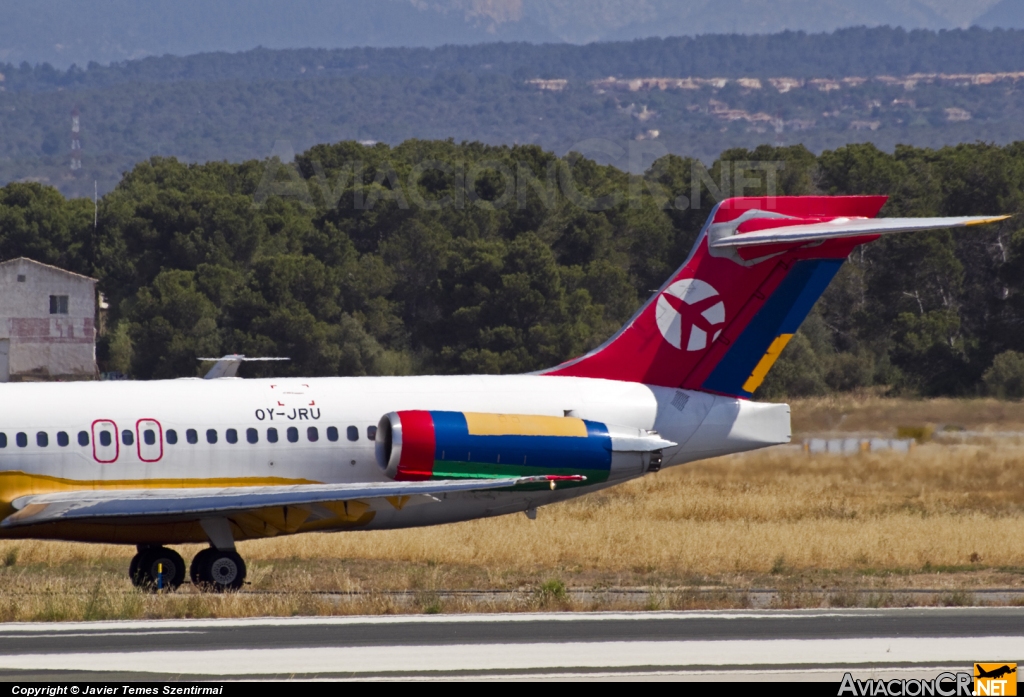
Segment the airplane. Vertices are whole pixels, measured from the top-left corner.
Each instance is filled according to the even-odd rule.
[[[976,665],[977,678],[987,678],[998,679],[1016,672],[1016,667],[1011,667],[1005,664],[990,671],[987,671],[981,668],[980,665]]]
[[[500,375],[241,379],[233,376],[243,357],[231,356],[213,371],[217,379],[6,384],[0,415],[0,538],[53,539],[137,546],[128,575],[139,588],[174,590],[186,580],[209,592],[241,588],[247,572],[235,542],[317,531],[351,531],[433,525],[520,512],[534,517],[538,508],[689,462],[786,443],[791,439],[789,405],[751,401],[777,358],[852,250],[885,234],[992,223],[1005,217],[877,218],[886,196],[733,197],[716,205],[686,261],[613,337],[584,356],[530,375]],[[188,565],[168,544],[208,543]]]

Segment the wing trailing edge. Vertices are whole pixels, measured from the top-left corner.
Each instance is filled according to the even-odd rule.
[[[529,477],[411,482],[391,482],[222,488],[152,489],[101,491],[89,490],[25,496],[14,500],[15,513],[0,521],[0,527],[9,528],[68,521],[80,522],[109,523],[158,518],[165,521],[197,520],[201,517],[232,515],[270,507],[299,506],[343,501],[381,499],[393,497],[419,497],[430,498],[449,493],[481,491],[539,484],[555,488],[558,482],[582,482],[586,477],[546,475]]]

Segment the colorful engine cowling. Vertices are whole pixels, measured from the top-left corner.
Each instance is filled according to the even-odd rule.
[[[675,446],[654,432],[625,427],[617,427],[572,417],[409,410],[389,413],[380,420],[375,441],[377,462],[389,478],[402,481],[415,480],[559,475],[584,475],[588,485],[642,474],[660,468],[662,448]]]

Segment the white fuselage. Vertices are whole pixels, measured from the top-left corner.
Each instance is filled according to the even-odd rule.
[[[17,496],[81,489],[241,486],[274,483],[332,483],[388,481],[377,462],[369,432],[386,413],[402,410],[460,411],[578,417],[607,424],[652,430],[678,445],[664,450],[664,466],[789,442],[789,406],[753,403],[704,393],[597,379],[529,375],[523,376],[459,376],[180,380],[141,382],[24,383],[3,385],[0,406],[0,430],[7,442],[0,450],[0,503],[7,507]],[[381,505],[361,528],[385,528],[435,524],[524,510],[594,490],[592,486],[557,491],[468,493],[449,495],[438,503],[405,507]],[[64,528],[48,536],[128,542],[123,533],[104,535],[91,528],[80,536]],[[12,534],[35,536],[29,528]],[[352,525],[326,526],[317,529],[341,529]],[[276,429],[277,441],[271,442],[269,429]]]

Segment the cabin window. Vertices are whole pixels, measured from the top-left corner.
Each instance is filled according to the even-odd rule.
[[[0,433],[0,448],[6,448],[7,446],[7,438],[6,433]]]
[[[212,444],[216,444],[218,439],[217,431],[214,429],[208,429],[206,432],[206,438],[208,443]]]
[[[17,277],[17,282],[26,282],[26,275],[22,274],[18,274]]]
[[[196,429],[188,429],[186,432],[186,439],[189,444],[196,444],[198,441],[198,435]]]
[[[326,433],[328,440],[332,442],[336,442],[339,438],[339,433],[337,427],[331,426],[326,429]]]
[[[28,441],[27,436],[24,432],[20,432],[16,434],[16,442],[18,446],[23,448],[27,446]]]
[[[109,431],[104,430],[99,432],[99,439],[101,446],[105,447],[109,447],[112,443],[112,439],[111,435]]]
[[[90,441],[89,440],[89,435],[87,431],[80,431],[78,434],[78,442],[80,446],[88,446]]]
[[[367,427],[367,438],[372,441],[374,441],[376,437],[377,431],[377,426],[372,425]]]
[[[259,438],[257,429],[253,428],[248,428],[246,432],[246,437],[248,442],[252,444],[258,443]]]
[[[65,432],[61,431],[57,433],[57,442],[60,447],[65,447],[69,445],[70,440],[68,434]]]
[[[69,314],[68,303],[69,296],[65,295],[50,295],[49,298],[50,314]]]
[[[155,431],[151,429],[146,429],[148,430],[143,431],[143,440],[146,445],[155,445],[157,440]]]
[[[287,430],[287,438],[289,442],[294,443],[298,442],[299,438],[298,429],[295,427],[289,427]]]
[[[228,443],[233,444],[237,443],[238,439],[237,430],[235,429],[227,429],[225,433],[225,438]]]
[[[347,439],[354,442],[359,439],[359,429],[355,426],[349,426],[347,429]]]
[[[165,436],[167,443],[173,445],[178,442],[178,436],[175,429],[170,429],[165,432]]]
[[[48,447],[48,436],[46,432],[37,432],[36,440],[39,447]]]
[[[314,427],[308,427],[307,432],[307,439],[311,442],[317,442],[319,438],[318,428]]]
[[[267,438],[268,442],[273,443],[278,442],[278,432],[276,428],[271,427],[267,429]]]
[[[134,435],[132,431],[128,430],[123,430],[122,435],[122,443],[127,446],[132,446],[134,443]]]

